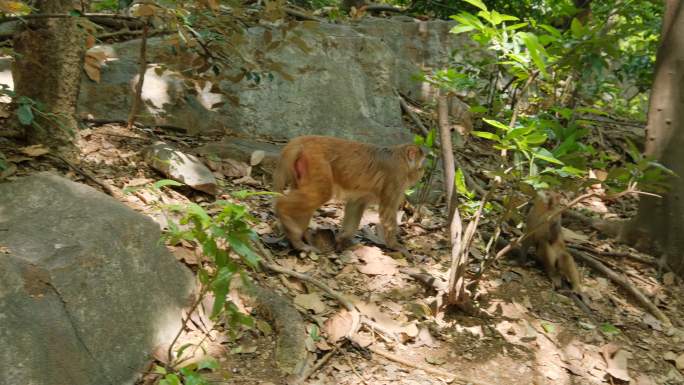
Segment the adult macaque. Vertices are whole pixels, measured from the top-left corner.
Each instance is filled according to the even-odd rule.
[[[293,247],[301,251],[317,251],[314,247],[305,242],[305,234],[314,211],[333,197],[345,200],[346,204],[341,233],[336,238],[336,246],[338,250],[347,246],[357,230],[364,210],[370,204],[378,202],[381,226],[385,242],[389,248],[407,253],[396,239],[397,227],[397,212],[403,201],[405,189],[414,184],[422,177],[425,155],[420,146],[410,144],[382,147],[338,138],[322,136],[302,136],[291,140],[283,149],[274,176],[274,190],[282,193],[289,186],[290,192],[275,199],[275,213]]]
[[[548,219],[549,214],[560,206],[560,195],[552,192],[548,193],[539,192],[536,196],[528,213],[526,223],[528,232],[532,231],[522,244],[522,255],[526,256],[528,248],[533,245],[536,247],[536,258],[541,261],[555,288],[562,288],[562,279],[565,278],[570,284],[574,293],[582,293],[580,276],[572,256],[567,250],[563,239],[560,213]]]

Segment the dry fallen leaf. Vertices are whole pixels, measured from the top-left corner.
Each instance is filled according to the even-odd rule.
[[[84,69],[89,78],[97,83],[99,83],[101,79],[101,68],[107,57],[105,53],[101,51],[88,51],[85,56],[84,63]]]
[[[327,337],[328,342],[333,344],[345,337],[350,330],[352,326],[353,321],[352,316],[346,309],[343,309],[327,320],[324,325],[324,330]]]
[[[395,260],[388,256],[387,256],[377,247],[362,246],[354,250],[354,252],[365,265],[357,266],[357,268],[361,273],[369,275],[393,275],[398,273],[397,264]]]
[[[191,265],[198,265],[199,259],[195,251],[184,247],[173,247],[172,251],[177,260],[181,261],[185,261],[186,264]]]
[[[675,364],[678,370],[679,369],[680,371],[684,371],[684,353],[681,353],[675,360]]]
[[[258,181],[251,177],[252,176],[247,175],[237,179],[234,179],[232,182],[236,184],[242,184],[252,186],[260,186],[261,182]]]
[[[315,293],[311,293],[309,294],[301,294],[297,295],[294,299],[294,303],[299,306],[305,309],[314,311],[314,313],[319,314],[326,310],[326,305],[322,301],[319,294]]]
[[[243,162],[228,158],[222,159],[221,172],[227,177],[242,177],[251,175],[251,166]]]
[[[657,331],[663,331],[661,322],[652,315],[649,313],[644,313],[642,320],[644,323],[653,329]]]
[[[427,327],[420,327],[418,334],[415,339],[415,343],[410,346],[415,348],[425,346],[430,347],[434,347],[439,346],[437,342],[431,334]]]
[[[33,145],[20,148],[19,150],[24,154],[31,157],[36,157],[44,155],[49,153],[50,151],[49,149],[40,144],[36,144],[38,145]]]
[[[606,372],[613,377],[627,382],[631,381],[628,370],[628,365],[627,360],[631,357],[631,353],[614,344],[610,343],[605,345],[601,348],[601,353],[607,365]]]
[[[262,150],[255,150],[251,155],[250,160],[250,164],[251,166],[255,166],[259,164],[263,160],[265,156],[265,152]]]

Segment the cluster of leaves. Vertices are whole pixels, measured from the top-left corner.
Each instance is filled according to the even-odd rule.
[[[178,224],[170,221],[165,237],[168,243],[174,245],[184,241],[195,245],[201,249],[204,260],[198,266],[197,274],[200,282],[203,286],[201,293],[211,292],[214,298],[210,318],[215,320],[222,316],[229,335],[235,337],[242,326],[250,328],[254,326],[254,319],[240,312],[235,304],[226,300],[232,279],[239,276],[245,285],[250,284],[243,267],[257,268],[260,258],[253,250],[252,245],[257,239],[257,234],[251,229],[257,220],[249,214],[245,206],[225,200],[218,200],[206,209],[194,203],[186,205],[171,205],[166,207],[169,211],[183,214]],[[187,366],[175,372],[159,367],[156,372],[164,376],[160,383],[168,385],[201,385],[208,384],[200,372],[204,369],[216,370],[216,361],[211,359]],[[156,182],[153,187],[156,191],[164,186],[177,186],[182,184],[169,180]],[[183,346],[178,351],[179,358],[187,346]],[[240,193],[240,197],[245,198],[250,193]]]
[[[237,275],[241,276],[248,282],[238,261],[232,258],[231,253],[238,256],[243,263],[252,268],[258,268],[259,258],[252,248],[252,242],[257,241],[257,234],[252,230],[252,226],[257,220],[248,213],[245,206],[224,200],[218,200],[211,206],[218,211],[211,216],[204,208],[192,202],[186,206],[174,205],[168,206],[171,211],[184,213],[178,225],[170,221],[168,231],[166,235],[169,244],[174,245],[184,240],[195,244],[201,248],[202,255],[209,258],[211,264],[208,266],[200,264],[198,272],[199,281],[215,295],[215,299],[211,313],[211,318],[215,319],[224,311],[233,312],[235,307],[227,306],[226,299],[231,280]],[[239,319],[251,325],[251,321]]]
[[[212,383],[204,377],[201,370],[209,370],[213,371],[219,368],[219,364],[215,359],[210,358],[201,361],[198,363],[194,363],[180,369],[177,373],[168,371],[165,367],[157,366],[155,367],[154,372],[162,376],[159,382],[160,385],[209,385]]]
[[[490,129],[474,131],[475,135],[491,140],[513,166],[499,176],[510,179],[521,180],[537,189],[568,183],[569,179],[584,185],[589,168],[613,166],[605,182],[609,187],[620,188],[638,182],[643,190],[660,190],[668,173],[666,169],[651,160],[632,157],[634,163],[606,165],[604,156],[587,142],[590,137],[590,126],[583,116],[606,115],[606,100],[616,101],[619,95],[605,96],[610,84],[616,88],[618,67],[610,62],[621,53],[614,41],[624,41],[605,25],[594,23],[583,23],[577,18],[570,18],[566,30],[528,18],[525,22],[515,15],[504,14],[489,8],[482,0],[462,0],[478,10],[475,14],[464,11],[451,17],[459,23],[451,30],[453,34],[469,33],[479,50],[488,51],[475,66],[481,69],[477,72],[466,68],[463,72],[444,70],[424,77],[430,82],[453,92],[476,90],[476,94],[492,95],[483,106],[475,106],[474,111],[488,116],[483,119]],[[518,101],[526,96],[525,106]],[[566,8],[571,15],[577,9]],[[490,88],[488,92],[482,85],[488,83]],[[620,105],[613,102],[612,107],[619,109]],[[612,14],[610,18],[620,18]]]

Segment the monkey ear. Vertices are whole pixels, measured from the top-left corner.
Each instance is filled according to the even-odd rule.
[[[422,151],[420,147],[413,145],[411,145],[407,147],[406,152],[407,157],[409,161],[415,161],[420,156]]]

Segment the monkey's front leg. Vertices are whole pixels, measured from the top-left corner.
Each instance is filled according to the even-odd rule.
[[[380,219],[382,231],[382,236],[388,248],[401,252],[404,257],[408,259],[412,258],[412,256],[406,248],[397,241],[397,232],[398,228],[397,221],[397,211],[400,205],[399,204],[383,205],[381,202],[380,209]]]
[[[366,199],[361,198],[349,200],[346,204],[341,233],[336,240],[336,248],[338,252],[346,248],[351,244],[351,239],[355,234],[358,229],[363,213],[367,205]]]

